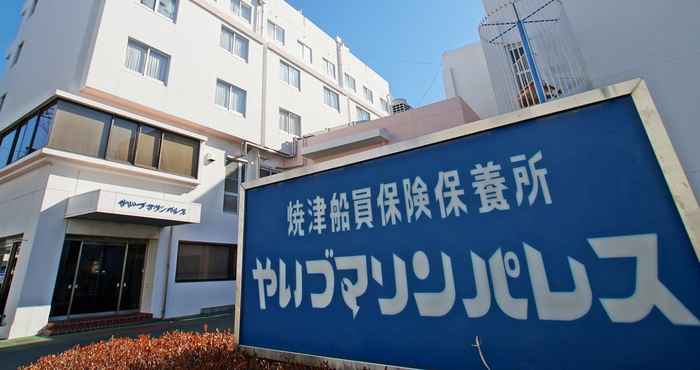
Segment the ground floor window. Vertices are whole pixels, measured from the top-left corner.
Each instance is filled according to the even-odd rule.
[[[14,275],[15,268],[19,254],[19,250],[21,243],[21,238],[11,238],[9,239],[0,239],[0,323],[2,323],[4,316],[4,312],[7,300],[9,295],[11,282]]]
[[[176,274],[176,282],[195,282],[235,280],[236,254],[236,245],[228,245],[191,242],[180,242],[178,252]]]

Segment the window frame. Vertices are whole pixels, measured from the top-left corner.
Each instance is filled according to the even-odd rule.
[[[371,116],[370,112],[366,110],[359,106],[356,106],[356,114],[357,122],[364,122],[369,121],[371,120]],[[368,119],[361,119],[364,118],[360,116],[363,115],[360,113],[365,113],[367,118]]]
[[[357,86],[356,79],[351,75],[347,72],[344,73],[345,81],[345,87],[354,92],[355,93],[357,93]],[[352,81],[352,84],[348,83]]]
[[[274,169],[270,167],[262,166],[260,166],[258,174],[258,178],[262,178],[265,177],[272,176],[281,172],[281,171]],[[267,174],[263,176],[263,172],[267,172]]]
[[[160,163],[162,154],[164,134],[166,132],[160,128],[147,125],[139,125],[137,130],[136,141],[134,147],[134,154],[132,164],[137,167],[153,170],[160,171]],[[152,159],[151,163],[155,163],[155,166],[137,163],[137,158],[139,150],[139,146],[144,128],[153,129],[160,134],[155,136],[157,140],[154,144],[158,149],[153,151],[157,153],[157,158]],[[109,146],[109,140],[111,137],[111,127],[115,120],[113,117],[111,124],[110,122],[109,130],[106,142]],[[107,149],[107,145],[104,150],[106,156]],[[163,171],[169,173],[171,172]]]
[[[242,116],[244,119],[247,115],[247,99],[248,95],[246,90],[239,87],[220,78],[217,78],[216,82],[215,91],[215,97],[214,101],[216,106],[227,111]],[[227,106],[221,106],[217,101],[216,96],[216,92],[218,88],[219,83],[225,84],[228,88],[228,97]],[[237,111],[235,107],[234,92],[236,89],[242,91],[244,94],[245,99],[244,104],[244,111],[242,112]]]
[[[272,40],[283,46],[287,45],[286,44],[286,30],[281,26],[268,18],[267,23],[267,30],[266,35]],[[281,30],[282,40],[277,39],[278,30]],[[272,28],[272,33],[271,31]]]
[[[286,134],[298,138],[302,136],[302,117],[295,113],[281,107],[280,107],[278,112],[279,116],[279,120],[278,125],[280,130]],[[298,134],[285,130],[282,126],[281,120],[283,116],[291,123],[290,119],[294,117],[298,118],[299,125],[298,126]]]
[[[176,259],[175,274],[175,283],[201,283],[214,282],[237,281],[237,270],[236,265],[238,254],[238,245],[236,244],[215,243],[190,241],[180,240],[178,243],[178,247]],[[183,279],[178,277],[178,268],[180,264],[180,253],[182,245],[198,247],[220,247],[229,249],[229,263],[226,263],[229,269],[227,278],[217,279]]]
[[[160,4],[159,0],[154,0],[154,5],[151,7],[143,3],[142,0],[137,0],[139,4],[145,8],[166,19],[167,19],[175,24],[179,15],[180,0],[175,0],[175,10],[172,18],[166,15],[159,12]]]
[[[138,40],[129,36],[128,40],[125,55],[125,60],[123,64],[124,68],[133,73],[135,73],[141,76],[157,82],[165,86],[168,85],[170,69],[171,65],[172,59],[171,55]],[[129,45],[133,43],[140,46],[146,48],[146,53],[144,58],[143,71],[138,71],[130,68],[126,65],[128,60]],[[148,74],[148,67],[151,56],[151,51],[153,51],[166,57],[167,63],[165,70],[165,75],[163,80],[153,77]]]
[[[252,24],[253,14],[253,6],[250,4],[242,0],[230,0],[229,4],[230,8],[229,8],[233,14],[244,20],[249,24]],[[247,18],[242,15],[244,6],[250,9],[250,19]],[[239,4],[239,8],[238,6],[239,11],[237,13],[234,9],[234,2],[237,2]]]
[[[18,46],[14,55],[10,68],[15,67],[18,63],[22,53],[25,45],[25,41],[22,41]]]
[[[333,81],[337,81],[337,66],[332,62],[326,58],[324,57],[323,59],[325,67],[325,72],[328,77],[332,78]],[[333,67],[331,68],[328,67]]]
[[[242,60],[246,63],[249,63],[250,49],[250,39],[242,35],[242,34],[223,24],[222,24],[219,43],[219,46],[234,56]],[[235,52],[237,43],[239,38],[245,40],[247,44],[246,49],[246,55],[244,56],[239,55]],[[230,50],[222,45],[222,41],[223,36],[226,32],[230,33],[233,41],[232,50]]]
[[[60,110],[58,103],[62,102],[111,116],[105,129],[107,133],[104,147],[100,149],[99,155],[94,156],[79,154],[88,157],[103,160],[113,163],[119,163],[187,178],[198,179],[200,158],[202,143],[199,139],[183,134],[145,123],[117,114],[67,99],[61,98],[53,98],[34,109],[0,132],[0,142],[9,133],[16,130],[7,163],[0,163],[0,169],[10,164],[18,161],[44,148],[52,148],[51,140],[55,126],[56,113]],[[159,168],[160,164],[164,137],[166,134],[175,135],[191,140],[195,145],[192,166],[192,175],[188,176]],[[130,161],[125,161],[107,158],[107,154],[112,132],[112,126],[117,119],[131,122],[137,125],[137,135],[132,154],[130,153]],[[154,167],[143,166],[135,164],[135,155],[142,126],[153,128],[161,132],[160,139],[161,144],[158,153],[158,166]],[[12,162],[19,138],[19,129],[33,118],[38,118],[31,135],[30,148],[27,154]],[[40,117],[51,109],[55,109],[51,119],[46,143],[41,147],[35,147],[37,132],[41,126]],[[69,150],[56,148],[55,150],[70,152]]]
[[[14,132],[14,136],[10,148],[7,159],[4,163],[0,162],[0,169],[19,161],[44,147],[48,146],[48,142],[40,148],[34,148],[36,133],[39,127],[39,118],[47,111],[53,108],[57,105],[57,101],[53,100],[36,108],[20,118],[19,120],[0,131],[0,144],[7,135]],[[20,139],[20,129],[32,119],[38,119],[31,133],[31,138],[29,142],[29,147],[28,152],[24,155],[15,159],[14,158],[17,151],[17,146]],[[53,120],[47,137],[50,137],[53,129]]]
[[[112,162],[129,164],[139,166],[135,164],[136,150],[141,131],[141,124],[135,121],[118,117],[113,117],[110,124],[108,136],[106,141],[107,143],[104,151],[105,153],[105,157],[104,159]],[[127,160],[122,160],[115,158],[108,158],[108,155],[113,132],[114,126],[118,118],[123,121],[135,124],[136,126],[135,133],[135,137],[130,140],[133,140],[133,146],[130,142],[130,146]]]
[[[225,182],[230,176],[225,175],[224,182],[224,196],[222,200],[222,209],[224,213],[228,214],[232,214],[239,215],[240,197],[240,191],[241,185],[246,179],[246,163],[230,155],[226,155],[224,162],[225,172],[227,166],[231,163],[235,163],[237,167],[237,172],[236,172],[238,188],[237,187],[236,192],[232,192],[226,191],[226,187]],[[230,210],[226,208],[226,197],[236,197],[236,204],[237,206],[235,210]]]
[[[284,77],[281,75],[280,80],[284,82],[288,85],[300,91],[301,91],[301,70],[294,65],[280,58],[280,68],[286,67],[287,71]],[[293,84],[292,83],[291,75],[293,70],[297,72],[298,76],[297,82],[298,86]],[[282,70],[280,70],[280,74],[282,74]]]
[[[324,104],[329,107],[340,113],[340,94],[339,94],[332,89],[326,86],[323,86],[323,94]],[[333,96],[337,99],[333,99],[338,102],[337,103],[337,107],[329,104],[326,100],[326,95]]]
[[[38,1],[40,0],[33,0],[28,17],[30,17],[35,14],[38,5]]]
[[[374,104],[374,95],[372,90],[365,85],[364,87],[363,85],[363,93],[365,98],[369,103]]]
[[[380,103],[382,111],[386,113],[389,113],[389,109],[388,100],[384,98],[380,97]]]
[[[306,63],[310,65],[313,65],[313,49],[303,42],[299,40],[297,42],[300,48],[300,56],[302,60]],[[309,60],[306,59],[306,50],[308,50],[308,52]]]

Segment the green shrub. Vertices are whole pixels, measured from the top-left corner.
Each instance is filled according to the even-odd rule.
[[[313,369],[306,366],[275,362],[252,357],[238,350],[232,334],[227,332],[188,333],[182,332],[172,332],[159,337],[141,336],[135,339],[127,338],[116,338],[84,346],[77,346],[61,354],[46,356],[23,368],[32,370],[97,369],[151,370],[156,369],[183,369],[220,370],[228,369],[245,370],[294,370]]]

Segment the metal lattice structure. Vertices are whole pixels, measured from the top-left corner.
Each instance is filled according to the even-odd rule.
[[[488,14],[480,24],[479,30],[500,113],[505,113],[584,91],[592,87],[584,68],[581,54],[578,48],[565,13],[561,0],[517,0],[507,2]]]

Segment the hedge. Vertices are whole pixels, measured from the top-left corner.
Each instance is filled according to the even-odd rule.
[[[183,369],[220,370],[228,369],[253,370],[311,370],[315,368],[287,363],[274,362],[249,356],[238,350],[231,332],[207,332],[203,333],[171,332],[159,337],[141,336],[137,338],[114,338],[85,346],[77,346],[63,353],[43,357],[22,369],[42,370],[85,369],[149,370],[154,369]]]

